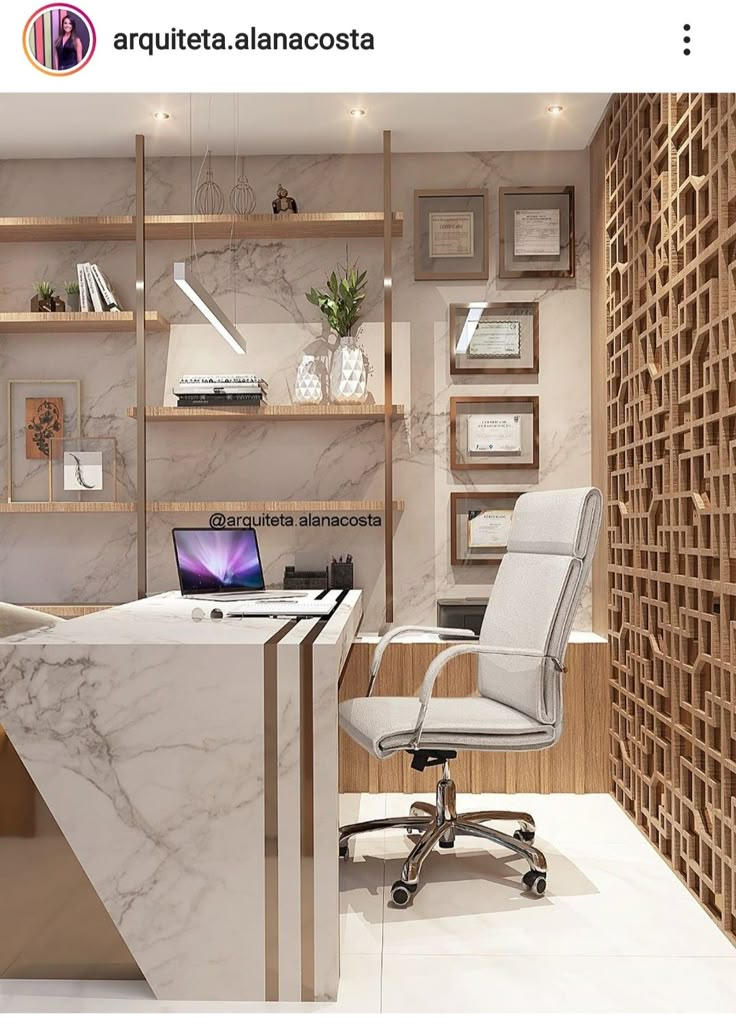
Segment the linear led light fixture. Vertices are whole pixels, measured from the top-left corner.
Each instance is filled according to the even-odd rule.
[[[237,354],[246,355],[246,343],[241,334],[211,295],[197,279],[187,273],[187,267],[185,262],[174,262],[174,281],[184,293],[233,349]]]

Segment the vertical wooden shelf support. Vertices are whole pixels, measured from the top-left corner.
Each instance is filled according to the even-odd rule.
[[[137,521],[136,525],[137,569],[137,590],[139,599],[145,597],[147,592],[147,528],[146,505],[147,494],[146,479],[147,472],[146,455],[146,353],[145,349],[146,339],[145,311],[146,305],[146,241],[145,218],[145,137],[137,134],[135,164],[136,191],[135,245],[136,251],[136,287],[135,310],[136,350],[136,439]]]
[[[385,508],[384,531],[385,597],[385,621],[387,625],[392,623],[394,618],[394,525],[393,500],[393,419],[391,414],[393,401],[392,384],[392,238],[391,227],[392,221],[391,132],[386,130],[383,134],[384,252],[384,405],[387,412],[384,419],[384,504]]]

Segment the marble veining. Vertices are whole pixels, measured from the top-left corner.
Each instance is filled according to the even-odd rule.
[[[165,999],[262,1000],[266,996],[264,793],[266,762],[264,743],[264,644],[285,627],[283,619],[192,621],[192,603],[175,594],[166,594],[3,640],[0,644],[0,720],[155,995]],[[315,989],[324,998],[335,998],[338,978],[337,909],[337,680],[362,616],[361,594],[352,591],[322,630],[313,657],[314,827],[322,846],[313,864]],[[306,740],[301,706],[293,703],[300,695],[300,657],[287,666],[280,661],[271,685],[292,698],[292,714],[280,723],[275,799],[299,813],[303,781],[292,753]],[[285,899],[297,892],[301,875],[300,832],[284,834],[277,849],[286,933],[300,929],[302,907]],[[295,624],[296,646],[314,624]]]
[[[488,567],[449,566],[449,494],[451,490],[581,486],[590,483],[589,316],[590,267],[587,153],[567,152],[396,154],[393,169],[394,202],[405,218],[404,237],[394,243],[394,313],[397,336],[404,331],[408,355],[395,377],[412,412],[395,430],[394,494],[406,501],[395,535],[395,605],[397,622],[435,623],[436,598],[487,594],[494,578]],[[172,263],[194,253],[198,273],[229,315],[249,329],[253,340],[242,370],[266,373],[272,386],[271,402],[290,402],[299,352],[325,336],[303,294],[346,257],[367,270],[366,333],[380,342],[383,274],[381,240],[259,241],[199,240],[149,243],[147,258],[148,307],[159,309],[173,324],[171,335],[148,335],[147,382],[149,405],[165,401],[167,369],[182,331],[196,331],[203,370],[231,369],[230,350],[203,322],[173,282]],[[149,497],[163,500],[381,498],[383,483],[383,446],[381,425],[337,423],[292,426],[150,425],[148,431]],[[1,598],[22,603],[120,602],[135,596],[134,517],[5,517],[0,562]],[[133,335],[88,336],[6,336],[0,351],[1,377],[79,377],[82,383],[82,421],[85,434],[112,435],[118,440],[119,499],[135,498],[135,426],[125,410],[136,403]],[[496,279],[498,186],[540,182],[576,186],[576,278],[522,282]],[[415,282],[413,275],[413,190],[432,187],[486,186],[489,190],[491,274],[488,282]],[[0,162],[0,213],[10,215],[131,214],[134,207],[134,160],[79,160],[13,160]],[[449,395],[508,392],[540,395],[540,470],[450,474],[447,460]],[[541,364],[539,378],[449,378],[447,324],[449,302],[539,300]],[[368,155],[249,156],[245,169],[257,195],[257,211],[268,211],[279,181],[286,185],[304,210],[381,210],[381,158]],[[0,309],[26,309],[35,280],[73,278],[78,259],[100,262],[131,309],[134,301],[134,251],[130,242],[76,243],[6,245],[0,248]],[[303,549],[328,557],[352,552],[356,584],[366,595],[365,625],[376,629],[383,620],[382,530],[371,528],[299,528],[261,527],[259,537],[269,582],[280,582],[284,567]],[[196,125],[194,158],[154,158],[147,162],[147,207],[150,213],[188,212],[206,142],[203,125]],[[176,586],[169,531],[172,526],[202,524],[202,515],[149,515],[149,590]],[[239,171],[231,156],[215,156],[212,168],[226,195]],[[375,372],[368,386],[380,402],[380,361],[371,350]],[[0,432],[0,469],[7,466],[7,436]],[[577,625],[590,626],[589,598],[585,599]],[[0,387],[0,422],[6,422],[6,389]]]

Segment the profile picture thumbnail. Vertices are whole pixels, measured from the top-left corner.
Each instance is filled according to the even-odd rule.
[[[63,6],[51,4],[39,9],[29,18],[24,29],[23,43],[26,56],[37,69],[52,76],[66,76],[81,70],[90,60],[94,52],[96,41],[94,26],[89,18],[81,9],[68,5]]]

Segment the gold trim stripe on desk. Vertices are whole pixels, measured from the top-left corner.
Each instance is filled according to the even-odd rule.
[[[325,625],[325,621],[319,621],[300,644],[300,744],[301,778],[300,812],[301,820],[301,956],[302,1001],[313,1001],[315,996],[314,871],[314,727],[313,644]]]
[[[266,1001],[277,1001],[279,997],[279,925],[278,860],[279,855],[278,818],[279,753],[278,748],[278,644],[299,620],[291,620],[279,629],[264,645],[263,685],[264,787],[264,992]]]

